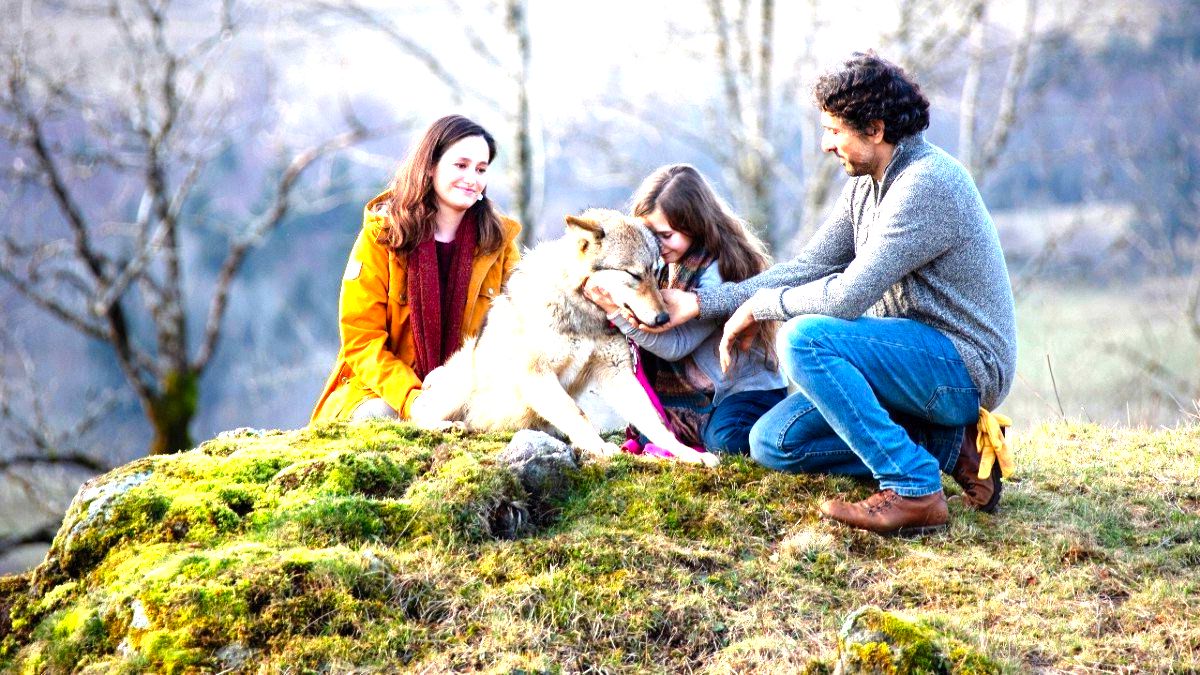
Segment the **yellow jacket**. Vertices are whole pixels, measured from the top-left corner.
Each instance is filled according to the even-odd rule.
[[[341,345],[337,360],[311,416],[310,423],[347,419],[358,404],[368,397],[380,397],[407,420],[410,405],[420,391],[421,382],[414,371],[415,353],[407,293],[406,257],[376,242],[387,221],[384,205],[389,195],[384,193],[371,200],[364,209],[364,223],[352,250],[341,286],[339,309]],[[517,243],[520,225],[511,219],[502,218],[504,243],[498,251],[488,254],[476,253],[472,269],[462,325],[464,337],[478,334],[488,310],[519,258]]]

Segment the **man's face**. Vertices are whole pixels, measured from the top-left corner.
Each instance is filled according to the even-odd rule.
[[[823,151],[832,153],[838,157],[848,175],[853,177],[875,174],[880,160],[879,146],[869,137],[857,131],[842,119],[822,110],[821,121],[823,131],[821,146]]]

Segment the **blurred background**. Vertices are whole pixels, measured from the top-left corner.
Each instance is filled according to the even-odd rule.
[[[857,50],[873,49],[915,75],[934,105],[927,137],[959,158],[971,171],[999,228],[1018,305],[1019,377],[1003,408],[1020,429],[1047,419],[1078,419],[1125,425],[1195,424],[1200,408],[1200,12],[1195,0],[1091,0],[839,0],[503,1],[251,0],[0,0],[0,573],[37,563],[72,494],[87,477],[148,453],[185,448],[236,427],[303,427],[338,349],[337,300],[340,277],[366,201],[383,188],[413,139],[432,119],[456,111],[483,123],[500,143],[488,191],[505,212],[523,222],[527,246],[561,233],[563,215],[591,206],[622,208],[641,178],[663,163],[695,164],[783,260],[804,245],[846,179],[836,162],[820,153],[818,117],[809,93],[815,78]]]

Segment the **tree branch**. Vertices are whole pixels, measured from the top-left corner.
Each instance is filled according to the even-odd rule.
[[[1187,315],[1189,326],[1194,337],[1200,342],[1200,274],[1197,274],[1197,279],[1188,304]]]
[[[198,353],[189,366],[195,372],[201,372],[211,359],[221,332],[231,285],[249,252],[262,243],[266,236],[280,224],[290,211],[292,193],[299,178],[317,159],[333,151],[361,142],[367,138],[389,133],[394,129],[367,130],[359,125],[352,129],[298,154],[285,170],[279,181],[274,203],[245,236],[231,245],[217,277],[204,332]]]
[[[72,466],[98,473],[109,471],[112,467],[102,461],[81,452],[73,451],[64,453],[30,454],[21,454],[5,457],[0,457],[0,473],[19,466],[46,465],[59,465]]]
[[[975,177],[976,183],[982,183],[985,174],[994,167],[1008,140],[1017,118],[1017,101],[1027,68],[1034,34],[1037,11],[1037,0],[1026,0],[1025,5],[1026,15],[1019,41],[1014,50],[999,99],[999,113],[988,140],[980,153]]]
[[[985,36],[983,6],[978,4],[979,11],[972,15],[969,20],[970,24],[967,53],[967,66],[960,94],[959,134],[958,143],[958,157],[973,175],[975,174],[975,135],[976,131],[979,87],[982,74]]]
[[[54,537],[57,533],[59,523],[43,525],[34,530],[25,533],[9,535],[0,538],[0,550],[9,551],[20,546],[32,544],[52,544]]]
[[[722,4],[722,0],[709,0],[709,8],[717,41],[717,57],[726,108],[731,120],[737,122],[741,120],[741,104],[739,88],[735,71],[731,60],[732,56],[730,46],[730,28]],[[735,124],[734,129],[740,128],[740,124]],[[740,136],[734,141],[741,141]]]
[[[467,92],[496,109],[505,108],[500,103],[472,88],[466,86],[444,67],[435,55],[410,38],[393,23],[382,18],[379,13],[367,9],[353,0],[345,0],[329,2],[317,0],[311,3],[314,7],[332,13],[339,14],[349,19],[379,32],[389,38],[396,46],[423,65],[435,78],[443,83],[450,92],[455,105],[461,105],[463,101],[463,93]]]

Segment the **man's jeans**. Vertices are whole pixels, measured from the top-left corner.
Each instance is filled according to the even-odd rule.
[[[881,487],[908,497],[927,495],[941,490],[940,469],[949,472],[955,466],[965,427],[978,421],[979,393],[954,345],[940,332],[915,320],[863,317],[852,321],[817,315],[803,315],[787,321],[779,332],[778,353],[785,372],[799,390],[765,414],[751,429],[751,457],[766,467],[789,472],[830,473],[875,477]]]

